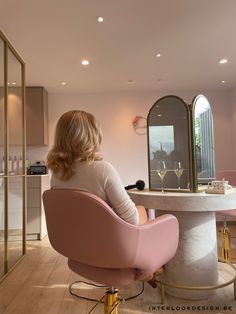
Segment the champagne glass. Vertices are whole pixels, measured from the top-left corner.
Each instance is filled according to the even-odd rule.
[[[180,189],[180,179],[183,172],[183,166],[181,162],[179,161],[175,161],[174,164],[174,171],[177,177],[178,181],[178,189]]]
[[[165,161],[158,161],[157,164],[157,172],[161,180],[162,188],[162,193],[164,193],[163,185],[164,181],[164,177],[165,177],[167,171],[165,163]]]

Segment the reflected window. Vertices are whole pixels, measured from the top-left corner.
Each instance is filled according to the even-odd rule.
[[[172,151],[174,150],[174,128],[171,124],[167,126],[151,126],[150,125],[149,130],[150,148],[149,146],[150,152],[150,159],[154,159],[155,154],[158,154],[158,152],[162,152],[164,151],[168,154]]]
[[[197,175],[198,183],[206,183],[210,181],[215,178],[215,169],[214,146],[213,121],[211,108],[209,103],[205,96],[199,94],[194,101],[194,120],[195,142],[196,169]]]

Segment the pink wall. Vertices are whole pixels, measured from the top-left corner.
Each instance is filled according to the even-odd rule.
[[[94,114],[99,121],[103,131],[103,136],[102,151],[104,158],[112,163],[117,169],[121,176],[124,185],[131,184],[140,178],[148,183],[147,147],[146,135],[138,135],[133,131],[132,120],[136,115],[147,116],[149,110],[153,103],[159,98],[168,94],[175,94],[181,97],[189,104],[195,95],[199,94],[199,92],[117,92],[115,93],[85,94],[66,94],[49,94],[49,138],[50,146],[52,146],[55,127],[56,122],[63,112],[73,109],[78,109],[85,110]],[[224,92],[200,92],[209,98],[213,112],[215,137],[216,165],[217,170],[231,169],[236,168],[236,146],[234,134],[236,134],[236,89],[234,93]],[[49,147],[29,147],[27,153],[30,161],[45,159]]]
[[[52,146],[55,127],[56,122],[61,114],[68,110],[75,109],[85,110],[94,114],[100,122],[103,132],[102,152],[105,159],[111,162],[117,169],[120,174],[124,185],[130,184],[134,183],[137,179],[142,179],[148,182],[148,176],[146,135],[137,135],[134,131],[132,125],[133,118],[137,115],[146,116],[150,108],[155,101],[162,96],[169,94],[175,94],[181,97],[189,104],[193,98],[199,92],[180,92],[176,93],[170,92],[119,92],[115,93],[85,94],[49,94],[49,139]],[[216,159],[216,164],[217,170],[229,169],[236,166],[233,147],[234,141],[233,142],[232,130],[236,131],[236,123],[233,123],[232,118],[236,122],[236,93],[234,99],[234,107],[235,115],[232,114],[232,94],[225,92],[200,92],[207,96],[212,106],[214,121],[215,137]],[[45,159],[48,148],[42,147],[36,147],[28,149],[28,156],[30,160],[41,159]]]

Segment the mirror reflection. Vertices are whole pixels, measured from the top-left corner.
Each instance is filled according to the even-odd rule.
[[[206,97],[202,95],[198,95],[193,101],[194,127],[195,153],[197,182],[197,184],[207,183],[211,181],[215,178],[215,160],[214,143],[213,124],[213,120],[211,108],[209,103]]]
[[[188,109],[186,103],[180,98],[176,96],[165,96],[157,101],[152,107],[149,112],[147,120],[148,126],[148,144],[149,166],[149,187],[153,190],[161,190],[162,192],[166,189],[171,189],[178,190],[183,189],[188,190],[190,189],[189,160],[189,143],[188,120]]]

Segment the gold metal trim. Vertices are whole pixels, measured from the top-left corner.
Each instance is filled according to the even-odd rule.
[[[4,273],[6,274],[8,271],[8,153],[8,100],[8,83],[7,85],[8,79],[8,44],[5,40],[4,43],[4,171],[5,175],[4,184],[4,249],[5,253],[4,258]]]
[[[3,280],[4,282],[4,279],[8,277],[10,274],[15,268],[25,257],[25,255],[22,256],[17,260],[15,264],[11,266],[8,270],[8,272],[1,277],[0,278],[0,284]]]
[[[23,187],[22,191],[23,191],[22,207],[23,211],[22,216],[23,214],[22,220],[23,218],[22,225],[23,229],[22,236],[23,252],[22,250],[23,255],[26,254],[26,238],[27,218],[27,194],[26,196],[27,190],[26,167],[26,120],[25,99],[25,65],[23,62],[21,65],[21,70],[22,78],[21,76],[22,82],[22,168],[23,166],[22,173],[22,181]]]
[[[104,314],[118,314],[118,308],[117,308],[121,302],[119,301],[118,296],[118,289],[114,289],[112,292],[110,289],[107,289],[104,298]]]
[[[118,296],[118,289],[110,287],[111,288],[107,288],[105,293],[97,302],[88,313],[89,314],[91,314],[100,303],[103,303],[104,305],[104,314],[118,314],[118,306],[125,300],[120,299]]]
[[[234,270],[234,274],[233,278],[229,280],[222,284],[209,286],[193,286],[181,285],[173,284],[166,282],[165,282],[160,279],[156,280],[161,286],[161,302],[164,303],[164,287],[167,286],[173,288],[187,290],[199,290],[197,291],[213,290],[223,288],[233,283],[234,285],[234,300],[236,300],[236,267],[231,263],[223,259],[219,259],[221,263],[226,263]]]
[[[189,138],[190,152],[189,156],[191,172],[190,175],[190,188],[191,192],[195,193],[197,192],[197,188],[196,169],[196,162],[195,164],[196,158],[195,153],[194,136],[193,117],[192,103],[191,105],[188,105],[189,121],[189,126],[188,124],[189,130]]]
[[[195,138],[195,130],[194,123],[195,125],[194,116],[194,111],[196,100],[200,97],[206,97],[202,95],[198,95],[194,97],[191,104],[187,105],[185,101],[181,97],[174,95],[167,95],[158,99],[151,107],[148,113],[147,118],[147,138],[148,160],[148,177],[149,187],[150,191],[161,191],[161,188],[151,188],[150,161],[150,153],[149,146],[150,148],[149,129],[149,125],[150,127],[149,120],[150,114],[152,110],[156,104],[166,98],[172,97],[177,99],[182,102],[186,109],[188,138],[187,140],[188,144],[189,169],[189,179],[190,185],[189,189],[185,189],[184,191],[178,189],[164,188],[164,191],[171,192],[189,192],[196,193],[202,191],[198,187],[197,169],[196,165],[196,161]],[[212,113],[212,108],[211,111]]]
[[[221,227],[221,240],[222,244],[221,251],[221,258],[226,261],[232,261],[231,256],[231,248],[230,233],[229,228],[225,227]]]
[[[25,64],[24,60],[22,59],[17,51],[11,44],[3,32],[0,29],[0,38],[2,38],[2,40],[6,43],[7,43],[8,46],[18,60],[21,64]]]
[[[148,113],[147,118],[147,139],[148,159],[148,174],[149,190],[152,191],[161,191],[161,188],[151,188],[150,164],[150,156],[149,143],[150,145],[149,136],[149,132],[148,130],[149,126],[148,122],[149,120],[149,116],[154,106],[160,101],[164,99],[169,97],[173,97],[181,101],[185,107],[187,120],[188,140],[187,139],[188,145],[189,165],[189,173],[190,187],[191,188],[182,190],[176,189],[168,189],[164,188],[164,192],[182,192],[189,193],[194,192],[192,176],[193,169],[192,166],[193,154],[191,148],[191,140],[190,125],[191,121],[190,120],[189,107],[185,101],[180,97],[176,95],[168,95],[160,98],[152,105]]]

